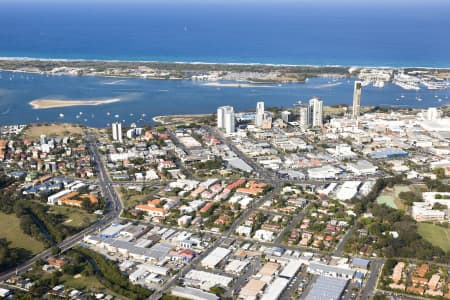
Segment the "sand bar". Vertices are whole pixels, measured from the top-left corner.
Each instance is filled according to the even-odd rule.
[[[113,98],[109,99],[89,100],[77,100],[55,99],[36,99],[28,103],[35,109],[42,109],[57,108],[75,106],[95,106],[119,102],[121,98]]]

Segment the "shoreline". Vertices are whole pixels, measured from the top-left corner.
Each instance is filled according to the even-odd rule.
[[[380,72],[391,78],[382,81],[391,81],[394,75],[404,73],[427,73],[437,78],[446,80],[450,79],[450,68],[415,67],[411,68],[381,67],[363,67],[336,65],[325,65],[321,66],[248,63],[218,63],[196,62],[145,62],[133,61],[49,59],[11,58],[0,57],[0,70],[11,72],[27,72],[31,74],[38,74],[48,76],[89,76],[120,79],[131,78],[167,80],[190,80],[212,86],[219,86],[216,82],[221,81],[220,86],[226,87],[262,87],[282,83],[301,83],[306,82],[308,78],[321,77],[348,78],[358,78],[361,73]],[[237,82],[232,85],[226,82]]]
[[[272,88],[276,86],[275,84],[270,85],[263,83],[227,83],[215,81],[209,81],[207,82],[202,84],[202,86],[215,87],[230,87],[249,88]]]
[[[61,108],[65,107],[84,106],[96,106],[113,103],[119,102],[122,100],[119,98],[114,98],[110,99],[90,100],[73,100],[67,99],[69,100],[59,99],[36,99],[29,102],[29,104],[33,109],[37,110],[42,109]]]
[[[357,68],[380,69],[413,69],[436,70],[450,70],[450,66],[446,67],[422,66],[412,66],[407,65],[403,66],[399,65],[375,65],[353,64],[295,64],[273,63],[251,62],[215,62],[193,61],[173,61],[141,60],[103,59],[64,58],[27,57],[0,56],[0,61],[8,61],[51,62],[59,62],[80,63],[84,62],[89,63],[89,62],[108,63],[139,63],[162,64],[187,65],[215,65],[238,66],[257,66],[280,67],[297,67],[320,68]]]

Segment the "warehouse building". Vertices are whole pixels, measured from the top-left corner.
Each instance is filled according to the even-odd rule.
[[[333,278],[324,276],[320,276],[312,286],[312,287],[308,294],[305,298],[305,300],[321,300],[325,299],[330,300],[336,300],[340,299],[343,294],[349,280],[343,279]]]
[[[214,294],[207,292],[203,291],[199,289],[188,287],[181,287],[177,286],[171,289],[171,294],[176,297],[185,298],[183,299],[202,300],[218,300],[219,298]]]
[[[408,152],[398,148],[383,148],[376,151],[374,151],[369,154],[370,157],[374,159],[391,158],[400,157],[404,157],[408,156]]]
[[[220,247],[217,247],[201,261],[201,265],[206,268],[215,268],[225,257],[229,255],[231,251],[228,249]]]

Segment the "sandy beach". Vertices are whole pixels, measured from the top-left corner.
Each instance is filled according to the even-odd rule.
[[[95,106],[119,102],[121,98],[110,98],[112,99],[89,100],[77,100],[55,99],[36,99],[28,103],[35,109],[42,109],[57,108],[75,106]]]

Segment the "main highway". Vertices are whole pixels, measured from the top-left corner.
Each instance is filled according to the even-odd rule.
[[[98,175],[98,180],[97,182],[101,189],[106,203],[106,212],[102,218],[95,223],[74,235],[67,238],[56,245],[62,252],[66,251],[77,244],[80,241],[87,235],[94,233],[107,226],[112,222],[118,219],[123,208],[120,200],[116,193],[108,176],[103,162],[96,148],[95,139],[92,135],[88,134],[86,136],[90,153]],[[52,254],[51,247],[41,252],[20,265],[14,268],[0,274],[0,281],[3,281],[14,275],[22,273],[26,271],[33,266],[36,261],[49,258]]]

